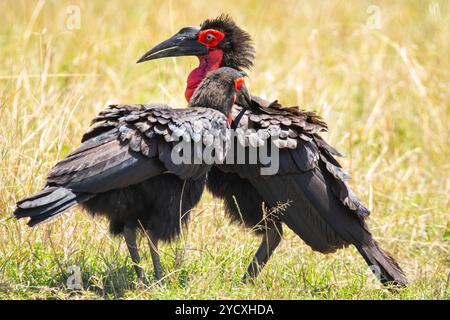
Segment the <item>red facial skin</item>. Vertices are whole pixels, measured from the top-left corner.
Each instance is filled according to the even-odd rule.
[[[244,78],[238,78],[234,80],[235,84],[235,88],[237,92],[238,91],[241,89],[242,85],[244,85],[245,81]]]
[[[188,77],[187,82],[187,86],[185,92],[185,97],[188,102],[192,96],[197,87],[200,83],[207,75],[208,73],[217,69],[220,67],[223,57],[223,50],[215,48],[225,36],[222,32],[212,29],[207,29],[199,32],[198,41],[208,47],[209,51],[208,55],[198,57],[200,62],[198,67],[191,71]]]
[[[224,39],[225,35],[225,34],[220,31],[213,29],[206,29],[208,30],[203,30],[199,32],[198,41],[206,46],[210,48],[214,48],[215,47]]]

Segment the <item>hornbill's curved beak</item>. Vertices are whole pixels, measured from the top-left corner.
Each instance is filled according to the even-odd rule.
[[[204,45],[198,42],[198,34],[201,27],[195,26],[193,27],[186,27],[182,29],[177,33],[170,38],[162,42],[143,55],[137,62],[138,63],[146,61],[165,57],[188,56],[200,56],[208,54],[208,48]]]
[[[243,84],[240,89],[239,92],[238,99],[236,100],[240,101],[237,103],[243,107],[242,109],[235,118],[232,122],[231,128],[235,130],[236,129],[238,128],[239,123],[246,111],[247,110],[252,110],[252,108],[253,104],[252,99],[245,84]]]
[[[245,84],[244,83],[240,89],[240,92],[243,98],[243,101],[240,101],[241,105],[246,109],[251,110],[252,108],[252,99]]]

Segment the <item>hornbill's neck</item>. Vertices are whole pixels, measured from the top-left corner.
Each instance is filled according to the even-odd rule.
[[[207,55],[197,57],[199,60],[199,66],[191,71],[187,79],[187,83],[185,91],[185,99],[189,102],[193,94],[203,79],[211,72],[217,69],[222,66],[223,56],[223,51],[219,49],[210,51]]]

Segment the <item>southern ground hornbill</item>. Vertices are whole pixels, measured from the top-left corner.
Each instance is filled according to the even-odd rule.
[[[48,175],[44,189],[18,202],[14,215],[18,218],[30,217],[28,225],[33,226],[55,217],[65,210],[79,204],[91,213],[106,216],[110,223],[110,231],[114,234],[123,234],[139,279],[145,280],[144,270],[139,266],[140,258],[136,242],[136,230],[143,230],[148,237],[156,278],[160,281],[162,273],[157,247],[159,240],[170,241],[179,234],[182,223],[186,221],[190,211],[198,202],[204,189],[207,171],[212,167],[199,157],[183,163],[174,163],[171,153],[180,140],[189,144],[196,144],[202,152],[207,148],[219,159],[225,155],[229,140],[229,115],[238,91],[251,100],[243,82],[243,73],[230,68],[221,68],[209,74],[201,83],[190,100],[188,109],[172,109],[166,105],[113,105],[108,107],[93,120],[93,126],[83,137],[81,146],[55,165]]]
[[[208,173],[207,186],[212,194],[224,200],[226,211],[233,220],[242,221],[246,226],[253,227],[260,225],[264,217],[263,203],[273,208],[279,203],[290,203],[278,218],[265,221],[266,226],[259,229],[263,236],[262,242],[247,270],[243,280],[256,277],[282,239],[282,221],[295,232],[314,250],[324,253],[331,253],[350,244],[354,245],[382,283],[406,285],[407,281],[402,270],[393,258],[379,247],[369,230],[365,221],[370,211],[359,201],[345,181],[349,178],[333,156],[341,156],[339,152],[328,144],[318,133],[327,130],[326,124],[315,113],[302,111],[297,107],[284,108],[276,101],[271,103],[252,95],[252,109],[246,111],[240,122],[240,130],[255,129],[259,133],[278,137],[274,142],[280,151],[280,167],[277,175],[263,176],[249,165],[226,165],[216,166]],[[223,15],[215,19],[204,21],[201,26],[185,27],[172,37],[156,46],[144,55],[138,62],[167,57],[195,55],[199,58],[199,66],[188,75],[185,95],[187,100],[191,99],[192,93],[203,78],[210,72],[220,67],[226,66],[240,70],[251,67],[254,56],[254,49],[250,35],[237,26],[229,16]],[[234,115],[242,110],[243,100],[239,95],[233,111]],[[251,148],[252,142],[249,138],[246,142]]]

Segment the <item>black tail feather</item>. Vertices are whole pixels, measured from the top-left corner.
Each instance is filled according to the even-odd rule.
[[[14,215],[18,219],[27,217],[31,218],[27,224],[31,227],[55,217],[60,213],[67,209],[85,201],[95,196],[91,194],[75,193],[68,189],[60,187],[50,187],[42,190],[18,202]]]
[[[407,280],[403,271],[393,257],[380,248],[376,241],[372,239],[368,244],[358,248],[358,250],[374,273],[382,283],[386,285],[405,286],[407,285]]]

